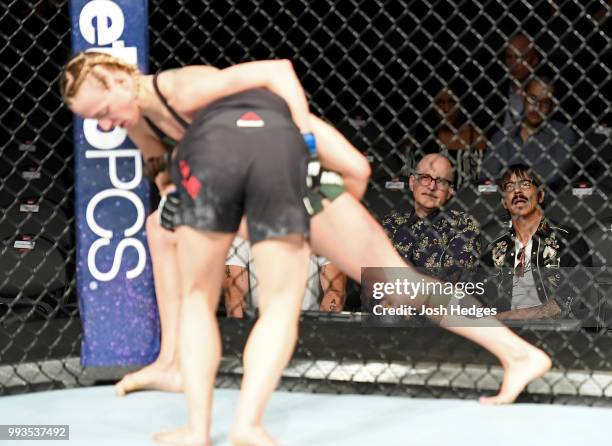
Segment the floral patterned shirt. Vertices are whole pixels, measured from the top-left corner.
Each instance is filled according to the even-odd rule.
[[[481,250],[481,246],[479,229],[473,218],[463,212],[453,210],[437,211],[422,219],[418,217],[414,211],[406,213],[393,212],[383,219],[383,226],[396,249],[403,258],[415,266],[427,268],[432,274],[440,278],[444,275],[445,280],[458,280],[462,271],[472,269],[477,266]],[[453,277],[447,277],[454,270]],[[436,274],[435,269],[441,273]]]

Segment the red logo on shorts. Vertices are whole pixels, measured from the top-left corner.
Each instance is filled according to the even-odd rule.
[[[237,127],[248,127],[253,128],[258,127],[262,127],[266,124],[259,115],[254,112],[247,112],[240,117],[236,122]]]
[[[180,160],[179,163],[179,167],[181,174],[183,178],[186,178],[190,176],[190,169],[188,165],[184,160]]]
[[[199,193],[201,189],[201,183],[196,177],[191,175],[189,165],[183,160],[179,160],[179,169],[181,173],[182,178],[182,184],[192,199],[195,199]]]

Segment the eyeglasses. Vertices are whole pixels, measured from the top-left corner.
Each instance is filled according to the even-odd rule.
[[[523,179],[525,180],[513,181],[509,181],[503,184],[502,187],[503,191],[507,192],[511,192],[512,191],[517,187],[518,187],[522,190],[529,190],[534,184],[531,180]]]
[[[526,100],[529,105],[533,106],[537,106],[545,109],[549,109],[553,107],[554,103],[552,99],[548,98],[539,98],[533,95],[526,95]]]
[[[427,174],[415,173],[415,176],[419,184],[423,186],[429,186],[433,182],[441,189],[448,189],[453,185],[453,181],[443,178],[434,178]]]

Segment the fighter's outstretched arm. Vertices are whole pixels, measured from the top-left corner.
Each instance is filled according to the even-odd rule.
[[[313,115],[310,115],[312,128],[317,140],[317,149],[321,164],[324,168],[338,172],[343,176],[346,190],[352,195],[359,200],[362,198],[367,188],[368,182],[371,172],[371,168],[365,156],[360,152],[335,128],[321,119]]]

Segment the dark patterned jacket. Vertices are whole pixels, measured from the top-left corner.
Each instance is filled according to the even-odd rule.
[[[446,281],[457,282],[466,270],[476,268],[481,251],[480,235],[478,226],[471,216],[457,210],[437,211],[422,219],[413,210],[407,213],[393,212],[383,219],[383,226],[396,249],[403,258],[417,267],[427,268],[429,273]]]
[[[584,271],[573,267],[580,265],[590,268],[591,262],[588,245],[576,230],[556,225],[547,218],[543,218],[534,236],[530,260],[535,284],[540,302],[544,304],[553,299],[561,309],[561,317],[581,318],[587,309],[579,298],[580,280],[584,280]],[[497,308],[498,312],[509,311],[511,307],[515,258],[515,232],[512,226],[508,231],[487,246],[483,258],[483,264],[489,267],[489,271],[485,296],[488,304]]]

